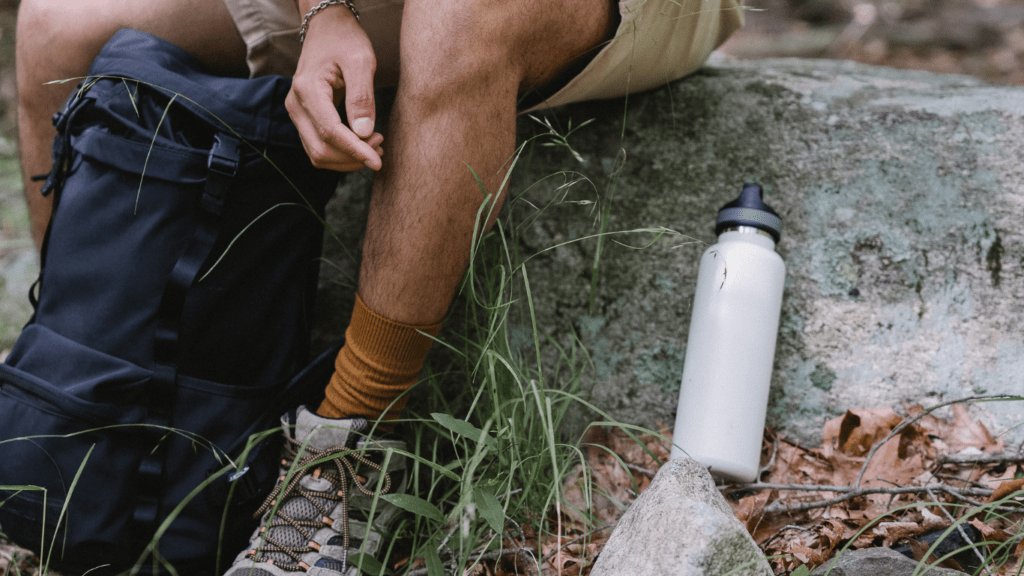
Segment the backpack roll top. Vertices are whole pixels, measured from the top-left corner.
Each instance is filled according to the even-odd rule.
[[[38,551],[54,567],[70,573],[114,574],[141,563],[142,572],[162,571],[162,562],[190,572],[215,573],[212,558],[219,552],[230,561],[253,526],[244,520],[276,477],[277,447],[270,439],[251,445],[249,438],[275,427],[282,411],[320,398],[333,367],[333,349],[309,365],[309,342],[322,239],[324,206],[337,185],[338,173],[313,168],[283,105],[291,80],[273,75],[252,80],[211,76],[197,60],[171,44],[141,32],[123,29],[108,43],[55,121],[54,166],[43,191],[54,195],[54,210],[43,252],[36,310],[0,372],[0,526],[14,541]],[[230,520],[222,535],[221,518]]]

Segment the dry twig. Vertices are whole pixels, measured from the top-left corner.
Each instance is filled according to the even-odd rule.
[[[949,464],[960,465],[978,465],[1001,464],[1019,464],[1024,463],[1024,453],[1004,451],[995,453],[985,453],[951,454],[941,456],[938,461],[939,465]]]
[[[928,493],[937,506],[956,528],[956,529],[965,543],[972,543],[973,541],[966,533],[963,528],[963,525],[957,522],[955,518],[951,515],[942,502],[940,502],[933,492],[929,490]],[[986,573],[991,575],[991,571],[986,565],[986,560],[977,547],[971,547],[974,553],[980,561]]]
[[[548,553],[542,558],[542,562],[546,562],[558,552],[571,545],[580,541],[581,540],[590,536],[597,532],[612,528],[614,528],[616,524],[606,524],[585,533],[563,544],[557,549]]]

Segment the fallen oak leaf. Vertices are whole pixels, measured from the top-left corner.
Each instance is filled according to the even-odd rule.
[[[891,547],[898,541],[904,539],[912,539],[926,532],[922,526],[914,522],[881,522],[871,529],[872,533],[883,537],[882,547]]]
[[[925,507],[918,508],[918,511],[922,517],[921,526],[925,532],[932,532],[941,529],[945,529],[950,525],[949,521],[945,518],[933,513]]]
[[[1013,480],[1008,480],[1001,483],[996,488],[992,495],[988,498],[987,502],[991,503],[1002,499],[1020,490],[1024,487],[1024,479],[1017,479]]]
[[[864,456],[876,442],[886,437],[903,419],[887,406],[881,408],[848,410],[843,416],[826,422],[824,429],[824,443],[833,445],[841,451],[852,456]]]
[[[951,423],[937,417],[933,414],[925,414],[925,408],[919,404],[909,406],[905,406],[908,418],[918,418],[916,425],[920,427],[925,433],[936,438],[944,438],[948,436]]]
[[[986,452],[996,452],[1001,451],[1005,448],[1002,439],[995,440],[982,423],[971,418],[963,404],[954,404],[952,408],[954,415],[954,419],[949,435],[945,440],[952,453],[957,453],[967,448],[977,448]]]
[[[906,448],[905,435],[910,434],[917,437],[922,437],[909,427],[897,436],[889,440],[876,450],[864,474],[863,486],[907,485],[926,471],[921,452],[910,454],[911,451]]]
[[[764,510],[765,506],[773,502],[779,498],[779,494],[778,490],[769,490],[741,498],[734,514],[745,526],[747,530],[757,542],[760,535],[762,539],[772,534],[758,534],[760,528],[765,515]]]
[[[970,524],[974,526],[981,533],[984,540],[991,542],[1005,542],[1013,538],[1013,535],[1008,533],[1004,530],[994,528],[976,518],[970,520]]]

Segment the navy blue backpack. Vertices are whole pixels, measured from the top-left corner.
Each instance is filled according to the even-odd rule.
[[[13,541],[36,550],[50,567],[67,573],[114,574],[140,565],[141,572],[216,573],[241,550],[255,525],[251,515],[276,478],[279,454],[272,429],[288,408],[318,401],[331,374],[334,349],[309,364],[309,340],[323,231],[322,212],[337,183],[338,174],[313,168],[283,105],[291,80],[280,77],[237,79],[212,76],[196,59],[160,38],[124,29],[107,44],[55,122],[54,167],[43,190],[54,195],[55,209],[44,248],[35,314],[0,370],[0,527]]]

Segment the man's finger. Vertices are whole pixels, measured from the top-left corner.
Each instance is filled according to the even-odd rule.
[[[293,114],[307,153],[316,167],[335,169],[341,163],[353,159],[376,170],[381,167],[381,159],[373,147],[362,140],[342,123],[337,110],[334,107],[331,96],[325,93],[307,95],[296,86],[292,92],[296,98],[298,107],[302,108],[305,114]]]
[[[364,139],[368,138],[373,134],[375,125],[375,107],[373,78],[375,73],[376,61],[372,49],[348,54],[342,64],[342,73],[345,85],[345,105],[347,118],[354,133]]]
[[[358,170],[366,166],[365,160],[356,158],[347,153],[339,151],[329,146],[319,138],[318,130],[314,126],[308,115],[303,114],[295,116],[293,120],[300,135],[305,150],[313,165],[318,168],[346,172]],[[364,144],[372,147],[378,159],[382,151],[378,150],[380,145]],[[370,141],[378,139],[374,138]]]

